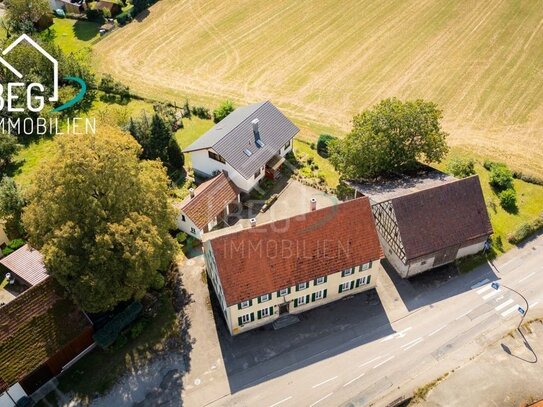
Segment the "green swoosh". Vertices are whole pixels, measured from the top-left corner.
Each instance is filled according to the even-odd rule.
[[[76,77],[66,77],[63,79],[70,81],[72,81],[78,83],[81,87],[81,89],[77,95],[71,100],[60,106],[54,109],[53,112],[59,112],[67,109],[73,106],[82,100],[85,95],[87,90],[87,86],[85,82],[80,78]]]

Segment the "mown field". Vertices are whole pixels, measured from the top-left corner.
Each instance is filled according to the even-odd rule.
[[[543,0],[517,1],[483,0],[412,0],[406,1],[384,0],[326,0],[238,1],[198,0],[192,1],[162,0],[151,8],[148,16],[112,34],[96,45],[94,57],[102,72],[110,72],[144,95],[166,99],[183,99],[187,94],[193,101],[214,102],[229,97],[239,104],[264,99],[271,99],[301,123],[319,128],[330,127],[339,133],[348,131],[352,115],[385,97],[424,98],[437,102],[444,109],[444,125],[451,135],[449,143],[475,151],[480,154],[507,161],[512,165],[542,175],[543,168]]]

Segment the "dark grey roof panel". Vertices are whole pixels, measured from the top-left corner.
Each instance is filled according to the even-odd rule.
[[[220,155],[235,169],[248,180],[257,170],[263,166],[290,140],[300,131],[281,111],[268,101],[237,109],[191,145],[183,151],[187,152],[199,149],[211,148]],[[256,143],[252,123],[254,119],[259,119],[259,134],[264,146],[260,148]],[[251,156],[247,155],[243,150],[250,150]]]

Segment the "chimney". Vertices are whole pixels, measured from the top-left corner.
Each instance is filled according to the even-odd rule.
[[[310,201],[310,211],[315,211],[317,208],[317,200],[315,198],[311,198]]]
[[[190,188],[189,191],[191,199],[192,197],[193,199],[195,195],[194,191],[194,188]]]
[[[251,218],[249,221],[251,228],[255,227],[257,222],[255,218]]]
[[[250,123],[252,123],[253,131],[255,137],[255,141],[259,139],[260,139],[259,128],[259,120],[260,119],[256,118]]]

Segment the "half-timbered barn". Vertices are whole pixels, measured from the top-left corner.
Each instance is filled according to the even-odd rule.
[[[373,205],[372,210],[380,241],[386,258],[403,279],[430,269],[453,262],[457,259],[483,251],[487,238],[493,233],[478,176],[472,176],[467,178],[443,183],[434,187],[384,200]]]

